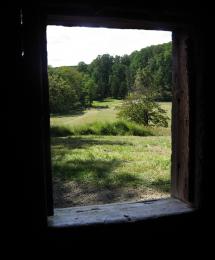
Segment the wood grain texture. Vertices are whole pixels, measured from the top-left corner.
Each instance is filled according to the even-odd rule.
[[[166,199],[147,201],[128,203],[116,203],[104,205],[85,206],[79,207],[63,208],[55,209],[55,213],[54,216],[49,217],[48,223],[49,227],[58,228],[73,227],[103,224],[136,222],[151,219],[155,219],[160,217],[167,216],[189,213],[193,212],[193,209],[188,206],[184,203],[178,200],[170,198],[171,199]]]
[[[186,33],[182,32],[173,33],[173,94],[172,117],[172,155],[171,190],[172,196],[180,199],[184,201],[189,202],[189,159],[190,161],[189,152],[190,154],[189,146],[189,141],[190,135],[189,131],[190,127],[189,100],[189,88],[188,81],[187,58],[187,47],[186,42],[188,37]]]

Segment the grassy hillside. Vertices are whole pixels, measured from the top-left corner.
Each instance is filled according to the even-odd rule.
[[[117,110],[114,108],[119,105],[123,101],[111,99],[106,99],[106,100],[102,102],[96,101],[93,102],[93,104],[92,108],[86,109],[87,110],[77,112],[74,114],[69,115],[51,116],[51,125],[72,126],[78,126],[90,123],[101,121],[106,121],[111,122],[116,120],[116,116]]]

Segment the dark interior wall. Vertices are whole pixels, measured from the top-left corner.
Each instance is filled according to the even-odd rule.
[[[214,164],[213,156],[214,152],[214,142],[211,138],[214,132],[215,118],[213,115],[214,111],[214,99],[213,78],[213,56],[212,51],[213,45],[213,41],[211,37],[211,28],[208,22],[199,34],[198,32],[197,38],[197,44],[199,44],[197,48],[198,52],[195,54],[195,58],[197,59],[195,63],[196,67],[196,94],[195,98],[196,114],[196,126],[197,130],[196,137],[198,141],[196,144],[196,171],[202,171],[201,179],[196,181],[201,183],[199,186],[199,190],[196,191],[200,198],[200,202],[204,208],[205,208],[210,212],[214,206],[213,182]]]
[[[7,104],[9,104],[7,111],[9,116],[13,115],[13,122],[8,122],[9,136],[12,141],[10,152],[8,168],[13,188],[9,202],[13,207],[13,218],[15,212],[16,222],[10,233],[12,242],[18,243],[22,241],[25,245],[30,245],[34,248],[50,246],[50,248],[64,246],[68,248],[72,246],[70,240],[78,238],[99,239],[112,239],[126,240],[139,239],[143,241],[154,241],[155,236],[159,238],[159,243],[165,240],[172,243],[172,236],[178,240],[182,237],[186,241],[195,241],[201,243],[203,237],[201,232],[204,232],[204,240],[208,237],[206,233],[210,231],[213,224],[211,211],[214,207],[214,200],[212,176],[214,172],[213,151],[214,116],[213,95],[212,46],[213,41],[209,36],[213,32],[210,12],[207,8],[192,10],[182,8],[154,8],[141,4],[115,4],[111,3],[105,4],[88,4],[74,1],[65,6],[62,2],[57,4],[49,0],[49,4],[36,5],[31,8],[24,8],[23,13],[27,22],[24,28],[20,27],[19,8],[9,8],[12,17],[5,27],[5,32],[11,44],[5,44],[5,49],[11,56],[5,55],[6,64],[10,67],[13,60],[15,73],[15,78],[7,71],[8,79],[15,80],[15,83],[10,83]],[[99,16],[118,16],[128,19],[145,19],[148,27],[153,27],[154,21],[160,23],[162,28],[168,25],[170,29],[182,30],[183,26],[189,30],[191,37],[189,43],[191,47],[189,67],[191,92],[192,122],[192,133],[191,146],[193,150],[191,166],[191,170],[195,172],[195,197],[198,201],[201,210],[189,217],[176,217],[144,223],[100,227],[71,231],[66,230],[62,231],[53,231],[47,235],[46,228],[46,221],[45,180],[43,174],[44,168],[49,167],[43,163],[47,150],[43,145],[43,141],[47,133],[42,129],[45,116],[43,108],[48,104],[44,103],[45,92],[37,87],[42,85],[39,76],[44,73],[42,65],[44,61],[40,54],[41,44],[37,41],[43,19],[42,13],[47,10],[54,14],[60,11],[65,14],[71,11],[75,14],[94,17]],[[25,60],[20,54],[20,44],[25,46]],[[20,42],[20,38],[25,39],[25,43]],[[4,18],[8,20],[7,13]],[[13,33],[8,35],[8,30]]]

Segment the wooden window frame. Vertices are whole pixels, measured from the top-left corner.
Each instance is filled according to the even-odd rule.
[[[36,182],[32,191],[32,197],[35,203],[33,212],[34,218],[41,218],[40,225],[46,228],[48,227],[47,216],[53,215],[52,181],[51,174],[50,137],[48,90],[47,65],[46,34],[46,25],[81,26],[119,28],[162,30],[172,31],[173,37],[173,78],[172,141],[172,158],[171,181],[171,196],[189,205],[193,208],[198,208],[200,199],[197,195],[198,189],[197,177],[194,168],[194,143],[192,137],[194,133],[193,120],[194,111],[193,92],[193,81],[189,69],[193,62],[188,59],[193,56],[190,55],[193,45],[189,23],[173,22],[168,22],[168,17],[164,16],[156,20],[153,16],[153,11],[148,12],[150,18],[146,19],[139,18],[135,18],[135,10],[133,15],[128,14],[114,13],[114,16],[93,14],[89,16],[83,12],[75,10],[62,7],[61,9],[51,8],[50,6],[38,9],[23,10],[24,30],[24,47],[25,57],[24,66],[26,70],[26,84],[30,83],[33,103],[34,108],[32,109],[34,118],[32,125],[33,133],[37,135],[39,142],[34,141],[37,157],[33,160],[37,166],[37,175],[33,176]],[[31,61],[35,61],[34,65]]]

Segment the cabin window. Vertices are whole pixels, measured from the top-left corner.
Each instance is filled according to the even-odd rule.
[[[41,194],[41,189],[36,189],[36,183],[34,198],[41,197],[42,205],[38,200],[35,208],[35,215],[39,214],[36,210],[38,208],[42,209],[46,208],[50,223],[56,218],[61,217],[67,207],[72,210],[67,210],[67,217],[75,213],[69,206],[80,206],[76,213],[80,214],[83,212],[103,212],[100,209],[100,204],[113,202],[106,196],[108,200],[96,202],[92,201],[86,206],[75,204],[65,202],[65,198],[61,199],[66,204],[62,204],[62,208],[54,213],[54,206],[59,206],[57,198],[53,199],[53,185],[55,174],[53,170],[62,169],[62,163],[57,164],[56,158],[65,162],[64,169],[72,168],[76,175],[76,181],[80,176],[76,170],[78,167],[83,170],[86,165],[80,158],[67,158],[74,155],[64,154],[64,150],[76,145],[76,150],[77,154],[81,149],[87,149],[86,146],[97,147],[97,153],[101,156],[98,151],[101,147],[101,139],[99,146],[96,134],[91,141],[87,140],[88,136],[79,134],[79,141],[74,134],[69,133],[67,128],[58,129],[57,127],[51,129],[54,125],[54,121],[51,113],[51,126],[50,123],[50,98],[48,79],[47,45],[46,32],[47,26],[59,25],[77,27],[77,26],[94,27],[100,27],[124,29],[144,29],[172,31],[172,101],[171,152],[171,178],[166,182],[161,180],[154,184],[154,187],[159,186],[170,189],[171,199],[155,201],[148,201],[143,198],[143,204],[153,209],[156,216],[161,216],[166,213],[169,214],[184,212],[188,209],[188,204],[193,205],[195,197],[194,183],[195,179],[192,170],[192,160],[191,156],[192,150],[191,134],[193,130],[191,127],[193,108],[191,104],[192,93],[190,89],[189,66],[189,53],[191,49],[189,34],[186,30],[183,30],[175,25],[162,24],[159,22],[146,22],[133,19],[129,20],[121,18],[112,19],[99,17],[84,17],[49,14],[45,15],[41,17],[35,14],[36,19],[24,11],[23,14],[23,23],[26,37],[24,47],[26,68],[28,71],[26,77],[33,93],[34,119],[32,123],[32,128],[38,139],[33,140],[37,156],[33,158],[38,168],[36,172],[42,175],[35,175],[37,185],[46,185],[46,189]],[[120,167],[118,160],[112,161],[113,166],[110,166],[108,161],[103,160],[103,166],[101,161],[96,161],[96,156],[91,155],[91,159],[86,162],[90,164],[91,176],[89,173],[84,182],[91,181],[95,174],[100,181],[100,186],[104,185],[103,180],[104,175],[107,181],[106,185],[114,184],[107,173]],[[135,202],[129,203],[130,212],[142,212],[138,217],[140,219],[145,217],[141,215],[145,210],[138,207],[136,198]],[[122,142],[128,142],[128,140],[120,141],[118,139],[123,138],[127,135],[123,136],[115,136],[116,147],[123,150]],[[115,181],[117,184],[129,180],[135,182],[134,178],[128,174],[124,177]],[[107,143],[109,136],[103,142],[106,152],[101,155],[109,155],[110,143]],[[117,212],[118,217],[121,213],[121,209],[114,204],[114,208],[110,209],[111,212]],[[134,199],[132,191],[123,202],[126,206],[128,201]],[[92,100],[97,102],[91,104],[98,107],[101,106],[101,110],[105,109],[98,100]],[[130,222],[130,216],[125,213],[122,217]],[[66,80],[59,77],[63,86]],[[56,120],[66,120],[59,115]],[[172,209],[168,213],[164,208]],[[71,188],[68,183],[65,189]],[[61,132],[63,136],[56,136]],[[55,148],[51,152],[51,145]],[[55,160],[51,164],[51,158]],[[35,141],[40,139],[40,143]],[[155,148],[152,144],[150,148]],[[135,147],[142,144],[138,143]],[[126,158],[125,163],[129,162]],[[132,145],[127,148],[131,149]],[[35,60],[34,64],[31,60]],[[106,169],[105,174],[103,169]]]
[[[172,44],[171,32],[164,31],[78,27],[47,26],[47,37],[49,94],[52,172],[54,208],[58,208],[128,202],[137,202],[170,197],[171,145],[172,71]]]

